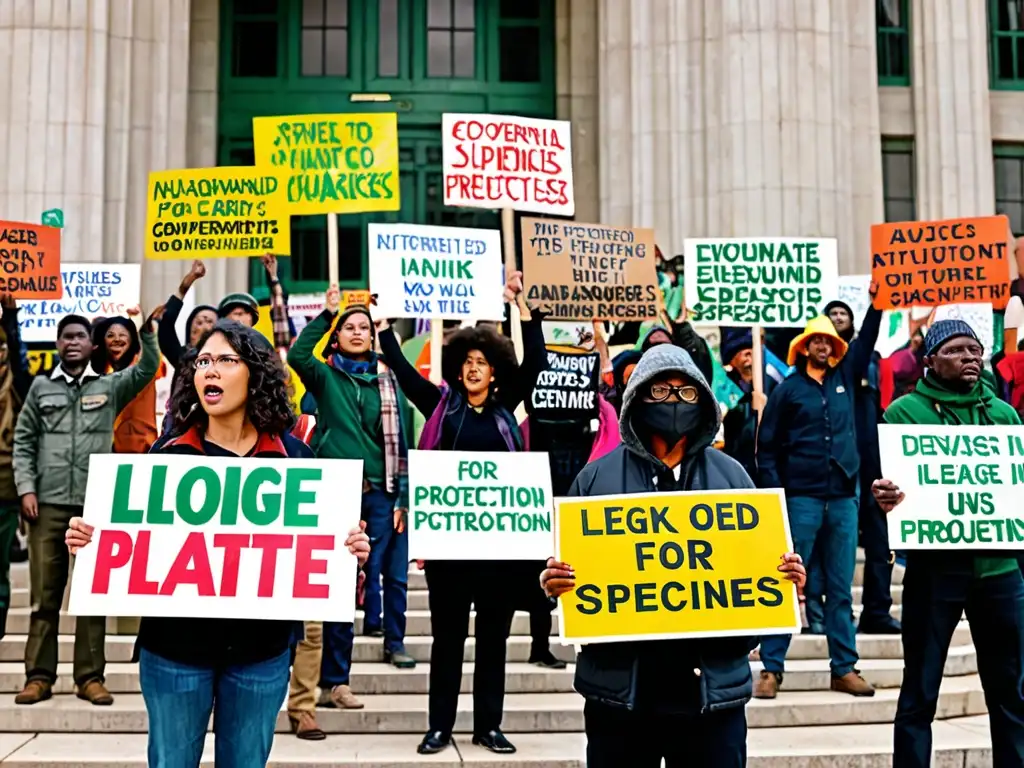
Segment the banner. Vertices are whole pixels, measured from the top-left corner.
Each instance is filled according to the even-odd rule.
[[[91,320],[97,317],[127,316],[127,310],[140,302],[141,264],[65,263],[60,269],[64,295],[54,300],[22,300],[18,302],[19,333],[25,343],[54,342],[58,323],[65,315],[76,314]]]
[[[409,224],[371,224],[367,226],[369,246],[370,291],[377,294],[376,316],[383,318],[414,318],[460,320],[467,319],[500,321],[504,319],[503,285],[505,281],[502,261],[501,234],[496,230],[445,227]]]
[[[963,426],[879,425],[879,442],[882,476],[894,482],[905,494],[905,500],[886,516],[892,549],[1024,550],[1024,514],[1020,502],[1024,477],[1024,426]]]
[[[442,115],[442,134],[444,205],[492,209],[505,208],[564,216],[575,215],[571,147],[571,126],[570,122],[501,115],[451,113]]]
[[[574,567],[577,589],[560,597],[560,637],[564,645],[660,639],[800,633],[801,622],[795,587],[777,570],[782,556],[792,548],[784,495],[781,490],[739,490],[558,499],[556,519],[557,559]]]
[[[61,294],[60,260],[61,256],[61,229],[37,224],[0,221],[0,293],[9,293],[16,299],[36,299],[59,298]]]
[[[531,416],[552,420],[560,420],[597,415],[598,406],[597,399],[600,380],[600,362],[598,353],[577,353],[547,349],[548,367],[538,375],[537,382],[531,393]]]
[[[280,183],[288,213],[294,215],[396,211],[400,209],[400,191],[397,117],[395,113],[347,113],[260,117],[253,118],[255,165],[263,171],[276,175]]]
[[[284,208],[278,180],[264,171],[249,167],[220,167],[215,168],[156,171],[149,174],[145,254],[149,259],[197,259],[217,257],[250,257],[273,253],[280,256],[290,254],[290,218]]]
[[[871,227],[872,275],[880,288],[873,305],[882,309],[974,303],[990,303],[997,309],[1004,309],[1010,297],[1010,257],[1007,240],[1009,225],[1007,216],[995,216],[924,222],[907,222],[876,224]]]
[[[833,238],[713,238],[684,240],[686,306],[690,322],[729,325],[759,325],[763,327],[803,327],[811,319],[821,314],[826,303],[837,294],[837,241]]]
[[[549,314],[549,320],[652,320],[657,317],[659,292],[656,273],[654,231],[650,229],[635,229],[543,219],[523,218],[521,223],[523,266],[526,296],[529,302]]]
[[[349,531],[360,523],[362,472],[361,461],[323,460],[275,460],[162,455],[92,454],[83,518],[96,527],[92,542],[77,554],[71,589],[70,614],[92,616],[144,616],[352,622],[354,617],[357,562],[344,545]]]
[[[545,561],[555,547],[552,531],[552,496],[549,460],[546,453],[512,452],[413,451],[409,452],[410,506],[408,512],[409,556],[411,560],[522,560]]]

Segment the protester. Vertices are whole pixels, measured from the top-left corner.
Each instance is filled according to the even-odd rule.
[[[219,318],[232,320],[248,327],[254,327],[259,320],[259,305],[256,299],[250,294],[246,292],[232,292],[223,297],[217,307],[217,314]]]
[[[907,569],[904,577],[902,634],[904,655],[904,671],[895,720],[893,765],[899,768],[926,768],[931,765],[932,740],[931,727],[937,708],[945,661],[952,636],[964,612],[967,616],[978,657],[978,670],[989,714],[993,766],[1024,766],[1024,698],[1021,694],[1024,665],[1024,582],[1016,559],[994,551],[944,549],[940,551],[911,550],[906,553]],[[965,426],[1020,425],[1017,413],[981,382],[984,349],[973,328],[962,320],[945,320],[936,322],[928,331],[923,346],[927,375],[916,384],[915,391],[894,401],[884,413],[888,424]],[[882,510],[889,512],[904,500],[904,493],[889,479],[875,481],[872,491]]]
[[[70,563],[63,539],[70,519],[82,513],[91,455],[111,451],[115,420],[125,407],[139,395],[153,379],[161,362],[151,315],[142,328],[142,354],[137,364],[106,376],[99,376],[90,363],[92,348],[90,323],[83,317],[68,314],[58,324],[56,345],[60,363],[50,376],[35,377],[18,418],[14,436],[13,468],[22,511],[30,526],[29,544],[30,588],[33,609],[25,651],[26,683],[14,703],[33,704],[50,698],[56,674],[59,619]],[[104,685],[106,617],[77,616],[73,671],[78,697],[97,705],[109,705],[114,701]]]
[[[751,675],[748,654],[758,643],[755,637],[726,637],[710,639],[632,642],[582,646],[577,658],[575,688],[587,699],[584,711],[588,768],[660,768],[664,758],[666,768],[740,768],[746,764],[746,723],[744,706],[751,696]],[[709,385],[687,352],[671,345],[660,345],[645,353],[628,384],[619,421],[622,445],[586,467],[569,490],[568,496],[609,496],[691,490],[751,489],[755,486],[737,461],[709,447],[719,429],[721,414]],[[550,559],[540,583],[553,598],[571,591],[577,586],[571,565]],[[783,554],[778,570],[800,588],[805,576],[799,555]]]
[[[513,413],[524,399],[528,400],[539,373],[546,367],[546,351],[539,312],[533,318],[522,297],[522,274],[517,272],[510,277],[505,288],[505,301],[518,300],[523,314],[524,360],[518,366],[511,342],[488,328],[462,329],[449,339],[442,356],[443,385],[439,388],[424,377],[405,359],[392,330],[383,323],[379,340],[384,355],[407,398],[427,419],[419,444],[420,450],[520,451],[524,448],[522,436]],[[474,668],[473,741],[496,753],[515,753],[515,748],[500,730],[503,708],[506,643],[514,610],[516,577],[522,573],[518,564],[493,560],[429,561],[425,564],[432,633],[429,694],[429,729],[418,748],[419,754],[436,754],[449,746],[455,723],[471,604],[476,605],[476,659]]]
[[[205,276],[206,270],[204,263],[200,260],[194,260],[188,272],[183,278],[176,292],[167,299],[158,331],[160,350],[172,368],[177,369],[181,358],[186,349],[194,347],[200,338],[213,327],[217,320],[217,309],[208,305],[196,305],[186,320],[185,330],[186,344],[182,344],[177,335],[176,324],[183,306],[183,300],[195,282]]]
[[[722,327],[720,352],[723,365],[728,366],[727,375],[743,393],[738,403],[723,418],[725,452],[738,461],[752,478],[757,476],[755,459],[758,418],[754,400],[753,381],[753,337],[751,329]],[[765,374],[762,378],[764,390],[762,397],[766,399],[774,389],[777,382]]]
[[[788,365],[797,365],[797,372],[783,381],[769,398],[759,427],[757,460],[761,488],[784,488],[795,549],[813,568],[816,546],[820,546],[825,598],[825,627],[831,663],[831,689],[857,696],[874,696],[874,688],[855,670],[858,658],[852,612],[852,585],[856,560],[858,513],[857,508],[859,459],[855,419],[855,394],[857,385],[866,375],[880,325],[880,311],[871,309],[866,317],[862,334],[849,344],[840,337],[827,316],[815,317],[789,345]],[[764,668],[755,687],[754,697],[774,699],[781,684],[791,636],[779,635],[764,638],[760,653]]]
[[[4,637],[11,596],[10,567],[16,543],[20,517],[20,505],[13,468],[14,435],[15,424],[32,382],[32,377],[28,370],[27,352],[20,338],[16,301],[8,294],[0,294],[0,413],[0,640]]]
[[[268,761],[279,709],[288,686],[288,671],[296,621],[144,617],[135,649],[148,719],[148,760],[150,766],[199,766],[202,757],[204,738],[212,712],[216,736],[214,760],[220,765],[263,767]],[[284,368],[259,333],[232,321],[221,320],[180,361],[183,372],[170,399],[175,418],[175,432],[161,439],[152,452],[169,455],[260,459],[313,458],[311,450],[288,433],[294,420],[286,393]],[[72,554],[91,541],[93,528],[78,517],[72,519],[65,539]],[[368,536],[359,528],[350,531],[344,546],[363,563],[371,551]]]

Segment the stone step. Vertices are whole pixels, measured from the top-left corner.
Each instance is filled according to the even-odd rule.
[[[486,768],[585,768],[585,736],[581,733],[506,733],[519,750],[514,758],[498,756],[471,745],[469,737],[457,735],[454,748],[432,757],[415,754],[420,734],[356,734],[309,743],[282,734],[275,740],[271,755],[271,765],[293,768],[460,768],[465,764]],[[748,768],[880,768],[891,766],[892,726],[885,724],[750,730],[748,737]],[[146,768],[146,736],[141,734],[0,734],[0,755],[4,768]],[[933,726],[934,766],[980,766],[992,764],[986,716],[971,716],[936,722]],[[201,768],[213,768],[213,734],[207,736]]]
[[[16,706],[11,698],[0,700],[0,721],[7,732],[45,733],[64,732],[144,733],[147,728],[147,717],[141,695],[129,694],[118,696],[111,707],[95,707],[67,693],[33,706]],[[749,728],[837,725],[892,722],[899,690],[882,689],[872,698],[856,698],[828,691],[785,692],[772,701],[752,701],[747,710]],[[365,709],[343,711],[320,708],[317,717],[319,725],[328,733],[423,733],[427,726],[427,695],[361,695]],[[502,728],[511,733],[582,732],[584,699],[575,693],[520,693],[506,695]],[[987,711],[977,675],[945,678],[939,697],[936,719],[983,714]],[[472,731],[472,695],[461,694],[455,731],[463,733]],[[288,732],[287,716],[283,708],[277,724],[279,732]]]

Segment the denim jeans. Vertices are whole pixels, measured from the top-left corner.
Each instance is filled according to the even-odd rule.
[[[320,688],[327,691],[338,685],[348,685],[349,681],[354,639],[354,625],[351,623],[323,622],[322,641],[323,646],[320,673]]]
[[[264,768],[269,759],[277,718],[288,687],[290,651],[263,662],[219,668],[195,666],[172,661],[143,649],[140,653],[140,682],[149,720],[148,761],[149,768],[198,768],[202,756],[205,736],[212,712],[214,716],[215,761],[218,768]]]
[[[894,768],[927,768],[931,763],[932,740],[931,725],[935,715],[949,645],[962,614],[965,610],[977,654],[978,669],[990,719],[993,768],[1018,768],[1024,764],[1024,582],[1019,570],[1006,574],[980,579],[973,576],[971,565],[958,571],[947,569],[937,570],[929,563],[915,562],[915,553],[910,552],[904,581],[902,633],[905,665],[894,728]]]
[[[852,611],[852,586],[856,557],[858,513],[856,496],[826,500],[807,497],[788,497],[787,502],[791,531],[796,551],[808,563],[815,562],[816,545],[821,547],[821,570],[824,578],[825,610],[825,624],[832,674],[838,677],[844,676],[855,668],[858,659]],[[778,673],[784,672],[785,659],[791,639],[789,635],[766,636],[761,645],[761,658],[766,670]]]
[[[407,587],[409,563],[407,531],[400,534],[394,529],[394,514],[395,498],[381,490],[373,488],[362,496],[362,519],[366,521],[366,532],[370,539],[370,556],[364,568],[367,577],[364,598],[364,632],[383,628],[385,648],[392,652],[403,651],[406,625]]]

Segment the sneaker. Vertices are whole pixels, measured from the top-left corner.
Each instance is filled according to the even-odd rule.
[[[380,638],[384,637],[384,632],[382,628],[378,627],[366,626],[364,625],[362,632],[363,635],[369,637]]]
[[[288,714],[291,731],[295,734],[298,739],[304,740],[317,741],[326,739],[326,733],[319,727],[314,713],[307,711],[301,710],[299,711],[290,711]]]
[[[538,653],[531,653],[528,663],[543,668],[557,670],[565,669],[568,666],[566,662],[556,658],[548,648],[543,651]]]
[[[108,706],[113,704],[113,697],[105,687],[101,681],[95,679],[89,681],[83,686],[78,687],[76,694],[79,699],[85,700],[96,706]]]
[[[836,692],[845,693],[858,697],[873,697],[875,694],[875,688],[863,678],[857,670],[854,670],[841,677],[832,676],[831,681],[831,690]]]
[[[384,661],[399,669],[412,669],[416,667],[417,663],[415,659],[405,651],[404,647],[393,651],[385,649],[384,654]]]
[[[27,681],[21,692],[16,695],[15,700],[15,704],[22,705],[28,705],[35,704],[48,699],[52,698],[52,686],[48,681],[37,679]]]
[[[349,685],[338,685],[333,688],[330,693],[330,702],[335,708],[344,709],[362,709],[364,705],[352,692]]]
[[[759,699],[776,699],[782,680],[782,675],[777,673],[773,673],[763,669],[754,685],[753,697]]]

